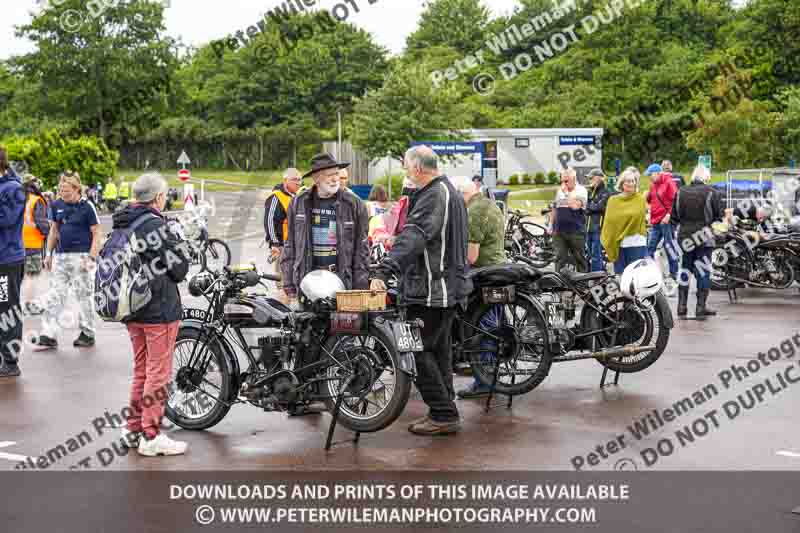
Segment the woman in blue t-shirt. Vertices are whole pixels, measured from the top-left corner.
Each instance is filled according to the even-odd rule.
[[[45,268],[52,271],[43,324],[43,331],[35,343],[45,349],[55,349],[58,345],[57,337],[62,325],[69,316],[65,311],[65,297],[70,289],[74,292],[79,304],[79,320],[80,334],[73,344],[77,347],[89,347],[95,345],[95,315],[93,305],[94,269],[100,242],[100,229],[98,216],[94,205],[81,195],[82,187],[79,174],[68,171],[61,176],[59,187],[60,198],[50,205],[50,229],[47,242],[47,256],[44,261]],[[67,324],[75,321],[66,320]]]

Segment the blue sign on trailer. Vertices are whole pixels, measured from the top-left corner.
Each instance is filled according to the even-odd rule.
[[[412,142],[410,146],[426,145],[431,147],[437,155],[475,154],[483,154],[483,143],[479,142],[423,142]]]
[[[562,146],[571,146],[588,145],[592,145],[596,143],[596,136],[559,136],[559,144]]]

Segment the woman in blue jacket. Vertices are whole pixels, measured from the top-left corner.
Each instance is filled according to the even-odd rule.
[[[0,146],[0,320],[7,324],[11,323],[11,328],[0,328],[0,378],[7,378],[19,376],[18,357],[22,347],[22,316],[20,290],[24,268],[25,252],[22,235],[26,197],[20,179],[10,167],[5,147]]]

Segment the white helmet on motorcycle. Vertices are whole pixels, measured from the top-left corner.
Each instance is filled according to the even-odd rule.
[[[626,267],[621,277],[620,285],[620,289],[623,295],[628,298],[646,298],[654,295],[662,289],[663,285],[663,277],[660,269],[653,259],[648,258],[635,261]]]
[[[300,291],[309,301],[314,302],[321,299],[330,298],[335,298],[337,292],[344,291],[345,287],[341,279],[335,274],[326,270],[316,270],[307,274],[300,283]]]

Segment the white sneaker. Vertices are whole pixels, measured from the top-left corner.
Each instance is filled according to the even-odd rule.
[[[138,447],[138,454],[149,457],[162,456],[171,456],[184,454],[187,448],[187,443],[173,440],[168,437],[162,432],[156,437],[150,440],[143,436],[140,440]]]
[[[142,432],[133,432],[128,430],[126,426],[121,429],[121,443],[123,447],[128,448],[137,448],[142,440]]]

